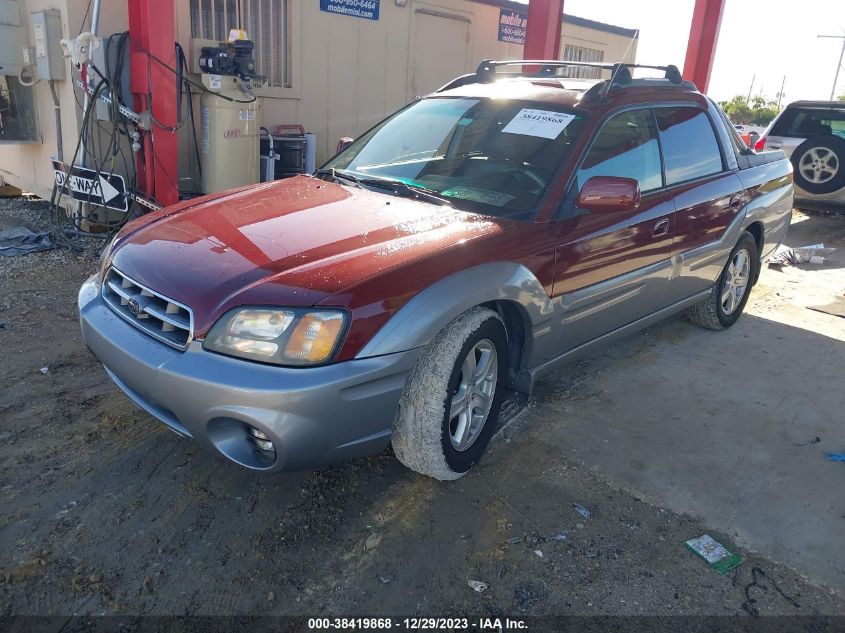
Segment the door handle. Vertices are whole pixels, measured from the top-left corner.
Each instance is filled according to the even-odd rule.
[[[742,196],[736,195],[731,198],[729,203],[729,207],[734,210],[738,210],[742,207],[743,201]]]
[[[669,228],[669,218],[664,218],[655,224],[652,230],[652,236],[655,237],[663,236],[668,234]]]

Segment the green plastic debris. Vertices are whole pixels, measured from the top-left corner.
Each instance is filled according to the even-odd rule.
[[[736,568],[743,562],[743,558],[739,554],[733,553],[728,550],[722,545],[706,534],[698,538],[692,539],[685,542],[685,546],[695,554],[709,563],[712,568],[721,574],[725,574]]]

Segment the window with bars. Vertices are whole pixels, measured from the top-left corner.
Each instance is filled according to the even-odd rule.
[[[563,57],[564,61],[599,62],[604,62],[604,51],[595,49],[572,45],[565,45]],[[569,67],[567,74],[571,77],[597,79],[601,78],[601,69],[597,68],[581,67]]]
[[[191,24],[192,37],[222,41],[227,40],[230,29],[244,29],[255,45],[254,55],[258,74],[265,76],[268,87],[290,87],[289,58],[290,60],[289,39],[290,0],[190,0]]]

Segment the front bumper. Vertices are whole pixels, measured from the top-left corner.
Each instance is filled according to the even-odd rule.
[[[181,436],[192,438],[209,450],[253,470],[296,470],[375,453],[387,446],[398,401],[409,373],[421,353],[421,349],[311,368],[286,368],[259,364],[204,351],[196,340],[183,352],[162,344],[117,316],[102,300],[93,276],[79,291],[80,321],[84,342],[104,366],[110,377],[134,402]],[[268,435],[276,450],[275,461],[269,461],[253,448],[247,424]]]

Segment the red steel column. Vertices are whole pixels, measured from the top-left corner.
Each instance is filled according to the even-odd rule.
[[[164,206],[179,202],[178,181],[178,134],[165,128],[175,128],[178,122],[177,101],[177,79],[172,69],[176,69],[174,0],[129,0],[129,25],[131,49],[131,89],[135,97],[135,110],[139,113],[148,109],[160,126],[153,125],[144,135],[144,157],[136,160],[137,185],[144,187],[144,193]]]
[[[526,35],[523,55],[523,59],[538,59],[555,60],[559,59],[564,0],[530,0],[528,6]]]
[[[684,79],[692,81],[701,92],[707,92],[718,38],[725,0],[696,0],[692,20],[683,74]]]

